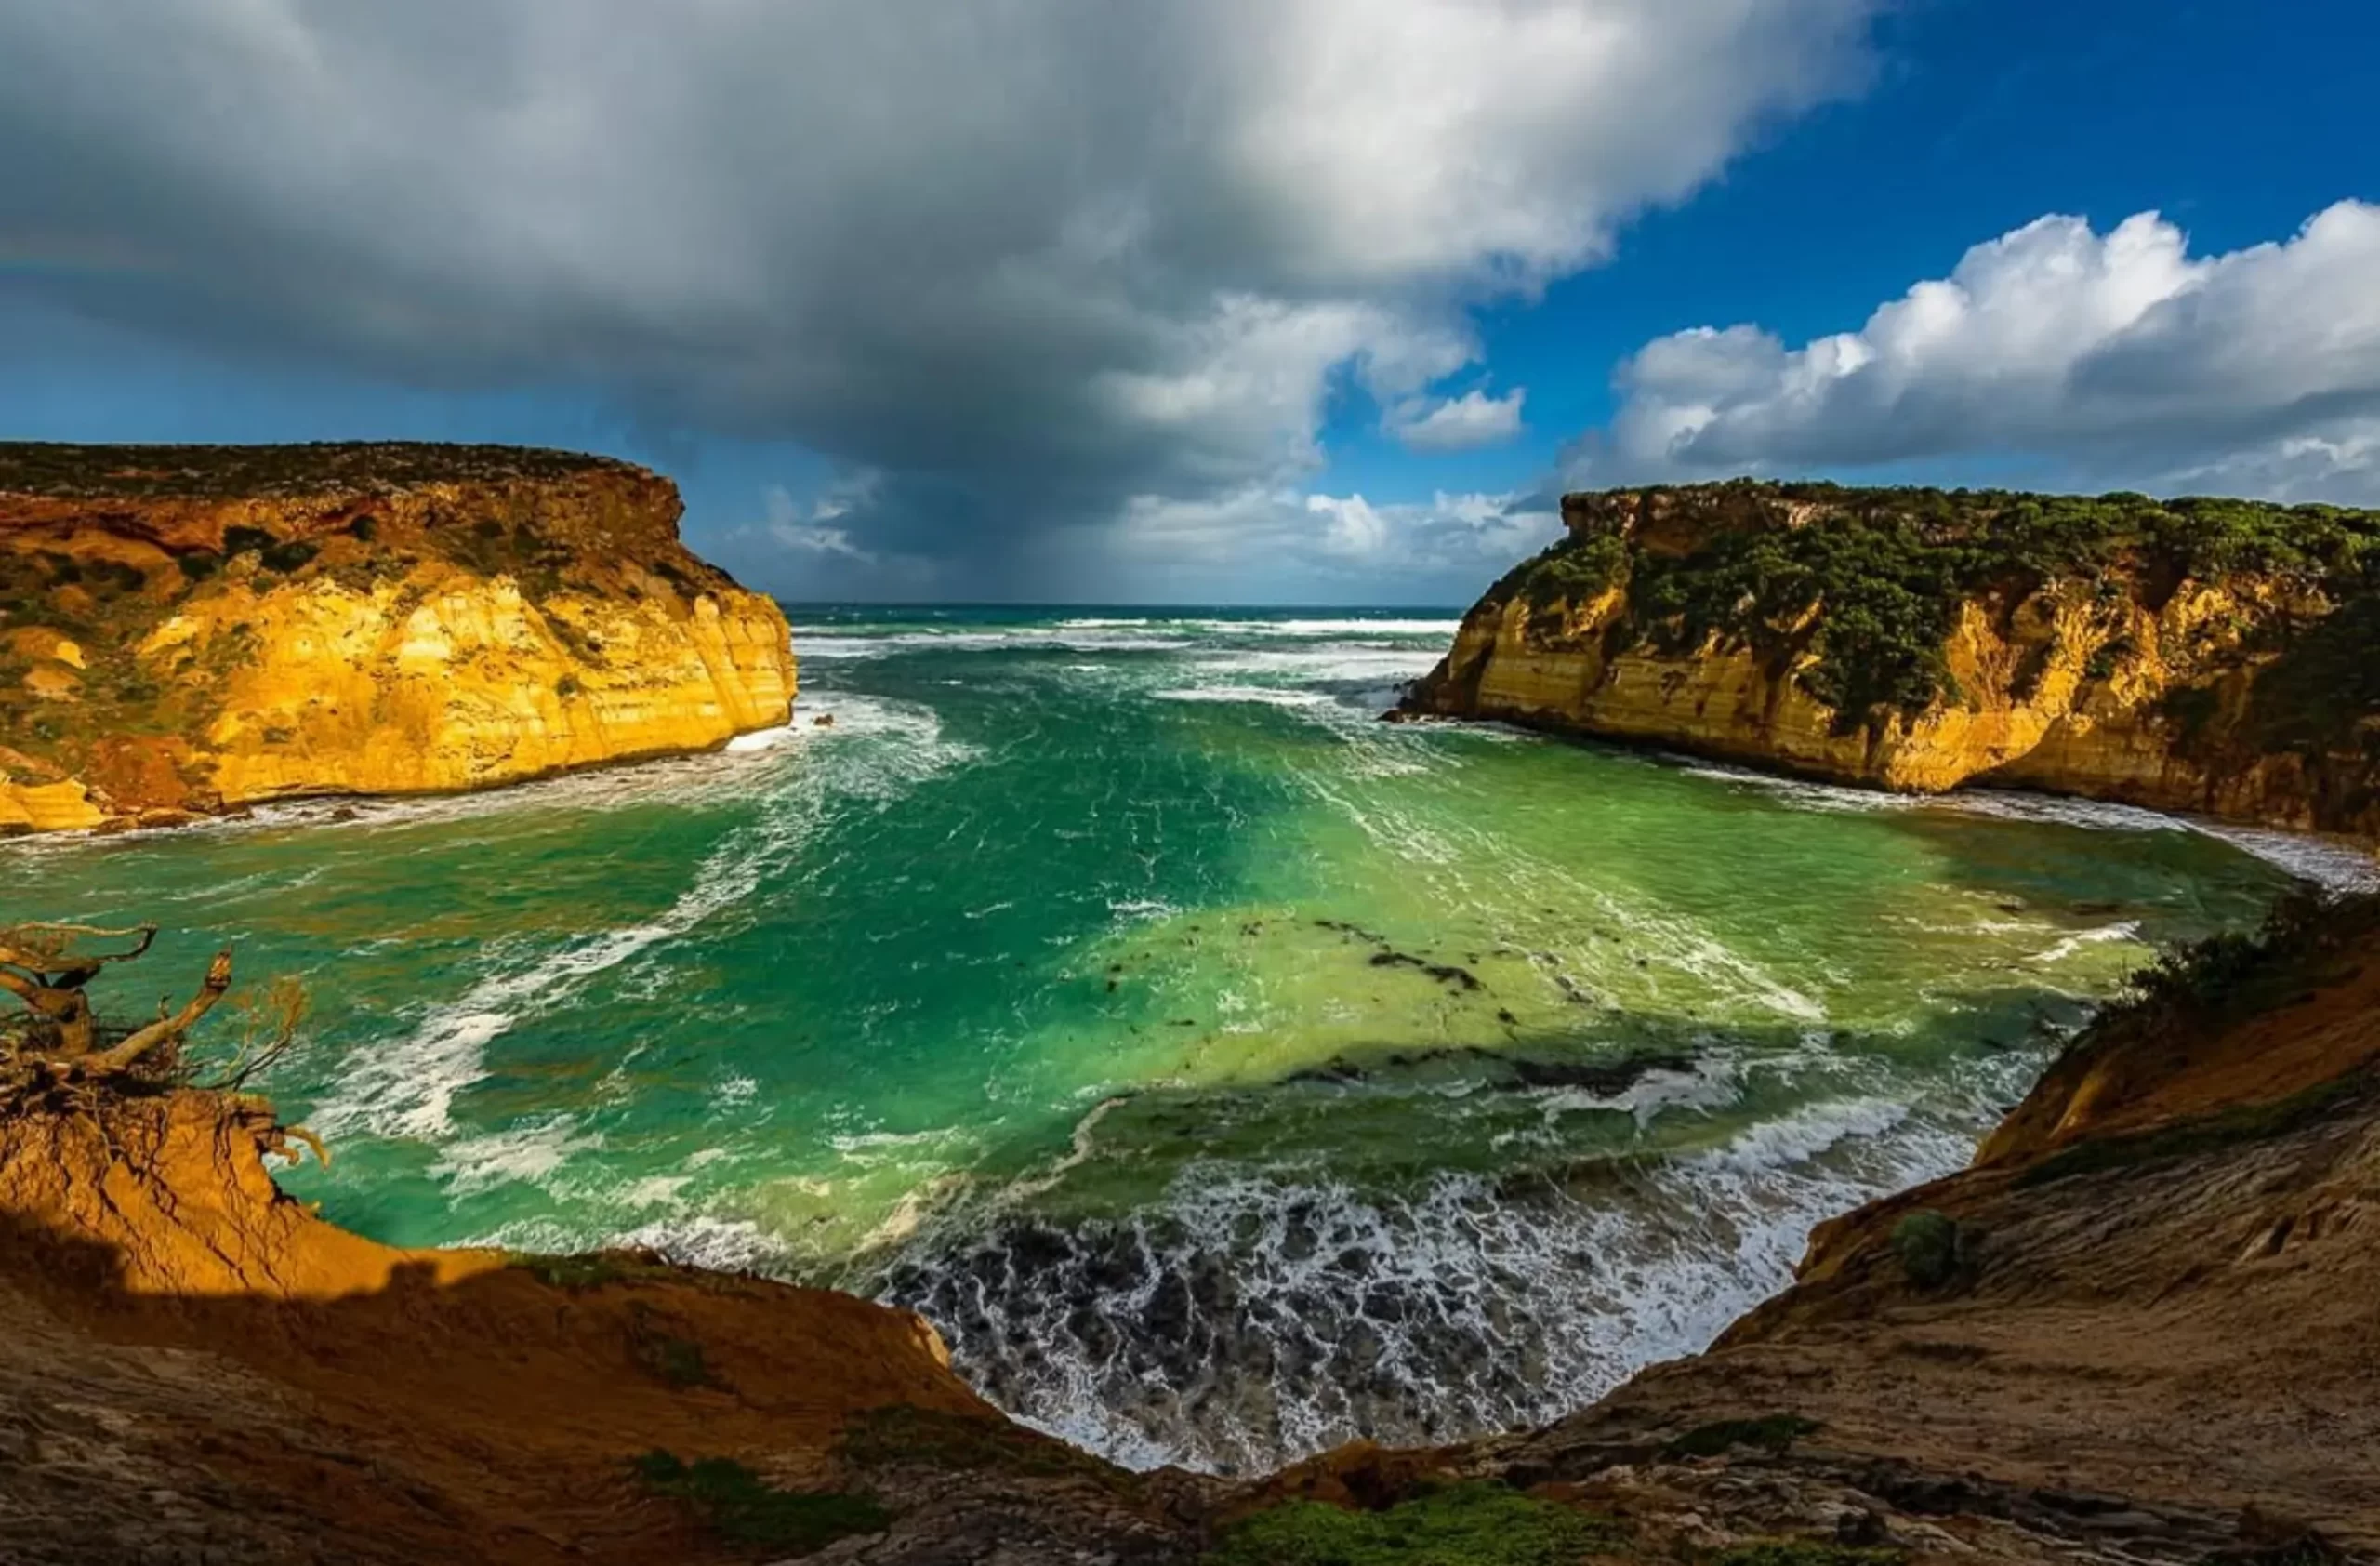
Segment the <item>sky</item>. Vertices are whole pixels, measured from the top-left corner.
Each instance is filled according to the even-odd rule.
[[[2364,0],[12,0],[0,24],[0,439],[210,441],[408,438],[516,442],[612,452],[677,479],[694,547],[788,600],[1457,605],[1555,534],[1562,491],[1735,474],[2380,503],[2380,10]]]

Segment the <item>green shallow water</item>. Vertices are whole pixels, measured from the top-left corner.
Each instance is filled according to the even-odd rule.
[[[2156,943],[2253,922],[2287,877],[2230,843],[2139,814],[2000,798],[1921,805],[1472,727],[1380,725],[1371,716],[1443,647],[1452,623],[1415,618],[852,611],[801,614],[802,721],[724,754],[457,800],[284,810],[249,823],[142,838],[19,844],[3,857],[11,915],[163,922],[171,933],[114,994],[129,1007],[228,939],[246,974],[300,973],[316,997],[309,1047],[267,1085],[289,1110],[336,1140],[337,1164],[290,1177],[337,1220],[387,1240],[565,1249],[628,1239],[692,1257],[866,1289],[928,1311],[979,1384],[1012,1408],[1132,1461],[1261,1464],[1353,1435],[1426,1440],[1560,1412],[1650,1358],[1692,1348],[1782,1277],[1814,1218],[1956,1163],[2068,1029]]]

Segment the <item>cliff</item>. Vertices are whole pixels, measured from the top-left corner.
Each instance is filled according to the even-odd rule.
[[[256,447],[104,447],[0,445],[0,832],[169,822],[271,800],[310,795],[445,791],[487,787],[601,763],[714,748],[738,733],[786,722],[795,686],[787,628],[776,606],[692,555],[676,537],[681,500],[669,482],[627,463],[538,450],[411,445]]]
[[[1402,712],[1474,718],[1656,745],[1848,783],[1933,792],[1972,782],[2055,791],[2291,828],[2380,838],[2380,513],[2242,502],[1845,488],[1744,482],[1566,497],[1567,538],[1505,577],[1467,614],[1450,653],[1408,696]]]
[[[2380,1559],[2380,899],[2287,909],[2266,941],[2221,940],[2169,961],[2069,1047],[1966,1171],[1821,1225],[1792,1288],[1739,1321],[1710,1352],[1650,1369],[1598,1404],[1544,1428],[1435,1450],[1342,1449],[1253,1484],[1120,1471],[1005,1421],[959,1384],[918,1318],[853,1299],[615,1254],[565,1258],[392,1250],[331,1228],[275,1188],[263,1162],[291,1140],[258,1101],[190,1092],[33,1095],[0,1113],[0,1555],[35,1566],[211,1559],[688,1562],[797,1559],[873,1566],[2288,1566]]]
[[[951,1373],[938,1337],[919,1317],[840,1294],[686,1269],[629,1252],[562,1258],[392,1250],[334,1228],[275,1188],[263,1161],[289,1145],[269,1110],[256,1102],[186,1090],[99,1105],[20,1107],[0,1121],[0,1558],[27,1566],[265,1559],[333,1562],[704,1562],[787,1558],[854,1533],[873,1537],[888,1559],[975,1560],[956,1541],[1025,1547],[1014,1559],[1064,1559],[1075,1534],[1122,1543],[1167,1530],[1160,1493],[1000,1418]]]
[[[1793,1286],[1741,1319],[1706,1353],[1649,1369],[1592,1408],[1540,1430],[1428,1453],[1340,1452],[1276,1477],[1256,1499],[1388,1506],[1454,1480],[1499,1485],[1621,1523],[1641,1557],[1788,1566],[1882,1566],[1910,1561],[2304,1563],[2380,1559],[2380,1252],[2371,1241],[2380,1205],[2380,900],[2290,909],[2266,944],[2222,940],[2167,962],[2071,1045],[1965,1171],[1829,1221],[1815,1231]],[[1799,1541],[1794,1554],[1742,1554],[1762,1539]]]

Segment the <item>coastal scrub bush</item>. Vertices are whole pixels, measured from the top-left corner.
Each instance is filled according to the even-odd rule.
[[[1798,1415],[1780,1413],[1757,1418],[1725,1421],[1701,1426],[1669,1442],[1664,1449],[1664,1455],[1701,1457],[1717,1456],[1738,1446],[1752,1446],[1777,1453],[1784,1453],[1800,1438],[1816,1432],[1821,1427],[1816,1422]]]
[[[1381,1511],[1355,1511],[1311,1501],[1291,1501],[1258,1513],[1236,1524],[1205,1559],[1205,1566],[1570,1566],[1584,1553],[1620,1542],[1619,1525],[1601,1518],[1482,1481],[1439,1487]]]
[[[724,1458],[707,1458],[687,1462],[669,1451],[655,1449],[632,1461],[632,1472],[649,1493],[686,1503],[711,1531],[728,1541],[806,1554],[845,1536],[881,1532],[891,1520],[890,1512],[867,1496],[838,1492],[793,1492],[772,1486],[744,1464]]]
[[[272,544],[260,551],[260,561],[266,568],[283,574],[294,572],[310,563],[319,552],[319,546],[306,541],[291,540]]]
[[[1909,1281],[1923,1289],[1938,1289],[1952,1281],[1966,1260],[1967,1239],[1955,1220],[1937,1211],[1927,1209],[1906,1215],[1894,1228],[1889,1241]]]

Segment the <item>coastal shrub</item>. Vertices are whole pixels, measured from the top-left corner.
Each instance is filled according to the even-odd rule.
[[[2093,1025],[2069,1043],[2068,1054],[2088,1051],[2118,1030],[2175,1031],[2201,1028],[2268,1007],[2308,983],[2330,976],[2347,946],[2380,925],[2380,893],[2334,897],[2317,889],[2300,888],[2277,900],[2255,933],[2225,932],[2163,950],[2153,963],[2131,975],[2123,994],[2101,1009]]]
[[[252,551],[260,551],[276,543],[275,536],[267,531],[250,526],[234,524],[226,528],[224,535],[223,551],[228,557]]]
[[[2112,677],[2123,660],[2136,654],[2136,647],[2129,636],[2119,636],[2096,648],[2086,662],[2084,672],[2088,678],[2103,681]]]
[[[214,554],[202,552],[176,556],[176,564],[182,576],[192,583],[203,581],[216,575],[221,567],[221,558]]]
[[[1961,1269],[1966,1246],[1960,1226],[1946,1214],[1929,1208],[1906,1215],[1894,1227],[1889,1242],[1910,1281],[1923,1289],[1939,1289],[1952,1281]]]
[[[641,1366],[666,1384],[680,1390],[716,1385],[700,1343],[667,1333],[641,1331],[635,1341],[635,1356]]]
[[[630,1251],[604,1251],[568,1254],[517,1254],[511,1257],[509,1265],[528,1271],[550,1287],[577,1292],[634,1280],[663,1270],[662,1266],[643,1254]]]
[[[774,1487],[745,1465],[726,1458],[707,1458],[687,1462],[669,1451],[655,1449],[632,1461],[632,1470],[648,1493],[679,1500],[692,1507],[712,1532],[731,1542],[807,1554],[845,1536],[882,1532],[892,1515],[868,1496],[839,1492],[795,1492]]]
[[[260,551],[260,561],[267,569],[284,574],[296,571],[311,562],[319,552],[319,546],[310,542],[293,540],[272,544]]]
[[[1440,1487],[1381,1511],[1354,1511],[1310,1501],[1291,1501],[1254,1515],[1235,1525],[1205,1558],[1205,1566],[1571,1566],[1582,1554],[1620,1541],[1619,1525],[1597,1517],[1483,1481]]]
[[[1818,1423],[1795,1414],[1778,1413],[1757,1418],[1716,1422],[1698,1427],[1666,1444],[1663,1454],[1673,1457],[1705,1457],[1720,1455],[1738,1446],[1754,1446],[1778,1454],[1789,1449],[1796,1440],[1818,1431]]]

